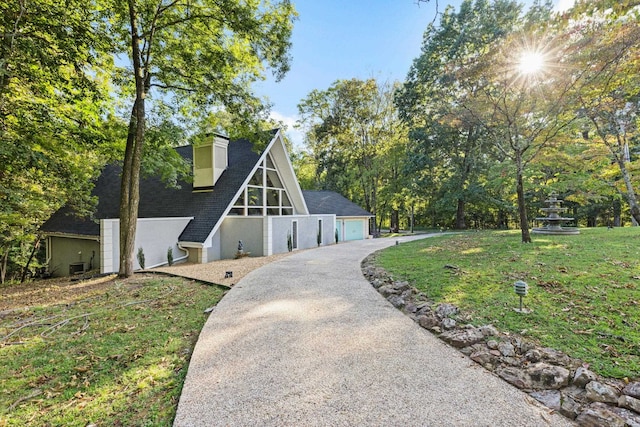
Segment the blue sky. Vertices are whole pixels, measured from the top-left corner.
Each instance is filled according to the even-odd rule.
[[[297,118],[297,104],[314,89],[326,90],[335,80],[357,78],[364,79],[373,77],[379,80],[404,81],[413,60],[419,55],[424,31],[429,23],[436,19],[436,3],[440,13],[450,4],[458,11],[461,0],[432,0],[418,3],[414,0],[293,0],[300,17],[294,24],[292,54],[293,59],[291,69],[282,82],[276,83],[271,79],[255,86],[257,95],[268,97],[273,105],[271,115],[289,126],[288,134],[296,144],[302,143],[302,135],[293,129],[293,124]],[[572,0],[553,0],[558,8]]]

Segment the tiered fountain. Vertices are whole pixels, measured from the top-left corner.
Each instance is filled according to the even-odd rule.
[[[563,223],[574,220],[574,218],[560,216],[560,214],[565,212],[568,209],[561,207],[562,201],[557,199],[557,192],[552,192],[548,199],[544,201],[549,205],[545,208],[540,209],[548,214],[546,217],[534,218],[538,221],[542,221],[546,224],[542,227],[533,228],[531,233],[553,235],[575,235],[581,233],[577,227],[562,227]]]

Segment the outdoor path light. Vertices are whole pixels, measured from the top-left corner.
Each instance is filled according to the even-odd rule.
[[[520,305],[519,309],[515,309],[515,311],[522,313],[527,313],[531,311],[529,310],[523,309],[523,305],[522,300],[523,302],[523,297],[527,295],[528,293],[528,286],[526,282],[522,281],[516,281],[514,284],[514,289],[515,293],[519,296],[520,300]]]

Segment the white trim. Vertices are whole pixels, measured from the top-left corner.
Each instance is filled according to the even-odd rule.
[[[53,232],[49,233],[44,233],[44,236],[48,238],[52,237],[67,238],[86,240],[92,240],[100,242],[100,236],[91,235],[87,235],[68,233],[56,232]]]

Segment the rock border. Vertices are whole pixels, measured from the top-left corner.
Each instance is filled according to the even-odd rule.
[[[467,356],[472,360],[528,394],[549,408],[576,422],[579,426],[608,427],[640,427],[640,381],[626,383],[621,380],[601,377],[588,369],[588,364],[551,348],[542,348],[520,336],[499,331],[492,325],[475,326],[469,323],[467,318],[456,306],[449,304],[436,304],[405,281],[397,281],[382,268],[375,265],[376,251],[365,258],[361,264],[362,273],[375,289],[395,307],[426,329]]]

